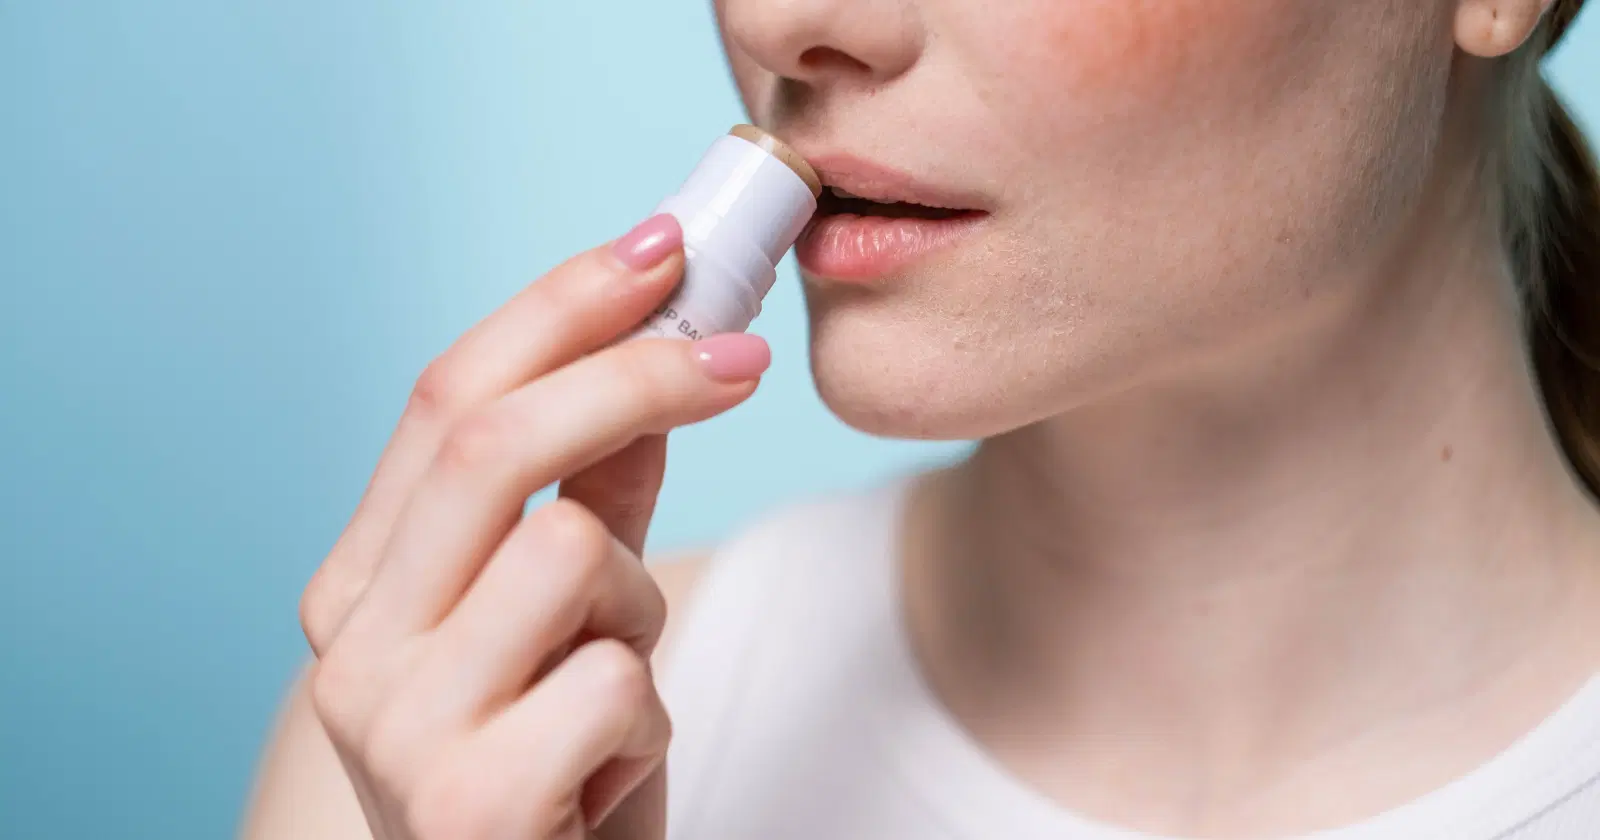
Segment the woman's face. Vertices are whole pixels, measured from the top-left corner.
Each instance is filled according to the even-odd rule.
[[[897,186],[859,172],[861,160],[908,175],[924,190],[983,213],[971,221],[840,226],[849,241],[937,235],[949,241],[918,258],[859,259],[850,278],[822,276],[842,264],[837,241],[801,247],[812,323],[812,365],[822,396],[845,421],[870,432],[910,437],[971,438],[998,433],[1141,384],[1191,375],[1197,366],[1252,354],[1357,299],[1399,227],[1416,213],[1441,135],[1452,60],[1453,2],[1425,0],[716,0],[724,39],[744,102],[756,120],[823,164],[824,176],[892,195]]]

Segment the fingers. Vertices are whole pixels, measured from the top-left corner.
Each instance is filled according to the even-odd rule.
[[[658,767],[665,754],[672,727],[643,660],[630,648],[613,640],[598,640],[579,647],[532,690],[462,742],[445,751],[434,772],[419,781],[411,798],[410,822],[421,836],[458,838],[521,837],[552,838],[583,837],[584,819],[580,802],[586,779],[615,760],[650,768]]]
[[[665,435],[642,436],[614,454],[562,481],[560,485],[560,496],[577,502],[591,511],[636,556],[643,556],[647,533],[664,477],[667,451]]]
[[[667,767],[665,762],[656,761],[648,774],[638,781],[639,762],[614,765],[597,773],[585,789],[582,803],[584,812],[597,840],[637,840],[641,838],[659,838],[666,823],[667,801]]]
[[[308,587],[302,603],[302,622],[314,649],[320,654],[365,588],[402,507],[436,455],[441,440],[458,420],[516,387],[598,349],[644,319],[673,288],[682,271],[681,231],[671,216],[656,216],[613,245],[581,254],[541,278],[463,336],[420,376],[405,412],[345,533]]]
[[[301,602],[306,633],[318,655],[311,687],[317,712],[352,776],[369,817],[415,836],[585,838],[595,818],[621,808],[613,825],[656,824],[664,803],[661,766],[671,729],[649,673],[648,659],[663,629],[666,603],[638,557],[662,480],[665,432],[727,410],[750,396],[769,359],[764,341],[747,335],[719,336],[698,343],[642,340],[609,347],[665,297],[682,271],[681,232],[670,218],[647,223],[612,248],[583,255],[560,267],[468,333],[423,375],[352,522]],[[530,494],[565,477],[560,500],[524,518],[521,511]]]
[[[400,802],[417,836],[460,837],[494,836],[581,837],[580,802],[591,802],[591,813],[612,809],[659,765],[670,732],[646,664],[665,622],[665,600],[644,566],[612,537],[602,522],[574,502],[560,501],[532,513],[514,530],[449,617],[433,632],[410,638],[392,650],[357,647],[346,636],[318,663],[312,691],[321,718],[356,778],[376,780],[374,813],[393,813]],[[584,778],[598,770],[594,796],[580,796]],[[575,640],[590,640],[568,655]]]
[[[427,650],[396,692],[397,698],[383,713],[398,718],[424,743],[453,730],[474,726],[519,695],[577,639],[602,637],[620,640],[646,662],[660,636],[666,617],[665,599],[643,564],[617,542],[597,518],[573,502],[558,502],[535,511],[516,528],[452,612],[428,638]]]
[[[639,437],[707,419],[747,399],[766,363],[765,344],[755,336],[733,335],[693,343],[669,339],[632,341],[582,359],[527,385],[457,425],[416,490],[398,524],[384,563],[344,631],[393,639],[433,628],[459,598],[531,494],[616,452]],[[741,368],[729,360],[739,355],[747,360]]]

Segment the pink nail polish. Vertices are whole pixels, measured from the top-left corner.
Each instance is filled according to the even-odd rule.
[[[663,213],[653,216],[641,223],[613,244],[613,254],[625,265],[635,271],[644,271],[656,266],[681,247],[683,242],[683,231],[677,219],[672,215]]]
[[[771,359],[770,349],[767,343],[758,336],[743,333],[725,333],[708,337],[694,343],[695,358],[710,379],[729,384],[744,382],[758,378],[768,369]]]
[[[760,313],[762,301],[777,280],[776,266],[797,240],[816,211],[823,187],[814,169],[791,147],[759,128],[742,124],[714,142],[680,187],[657,205],[657,211],[670,213],[682,222],[684,249],[683,278],[653,316],[645,319],[630,336],[695,340],[708,335],[743,332]]]

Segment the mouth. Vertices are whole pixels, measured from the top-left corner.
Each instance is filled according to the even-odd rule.
[[[910,176],[853,157],[825,156],[810,159],[825,184],[818,202],[818,211],[797,244],[796,254],[803,268],[812,276],[849,281],[867,281],[885,277],[955,243],[989,215],[980,198],[920,182]]]
[[[974,210],[930,205],[898,200],[890,201],[876,200],[855,194],[833,185],[825,185],[822,194],[818,200],[817,216],[834,216],[849,215],[865,217],[919,219],[931,221],[943,221],[978,212]]]

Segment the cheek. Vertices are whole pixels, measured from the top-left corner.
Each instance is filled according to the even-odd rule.
[[[1303,36],[1330,4],[1292,0],[1012,0],[1003,12],[969,20],[966,25],[982,31],[984,36],[968,40],[985,54],[972,57],[985,66],[983,98],[1001,119],[1036,118],[1042,114],[1072,119],[1081,123],[1136,113],[1192,111],[1207,99],[1225,98],[1234,110],[1271,87],[1269,82],[1287,66]]]

